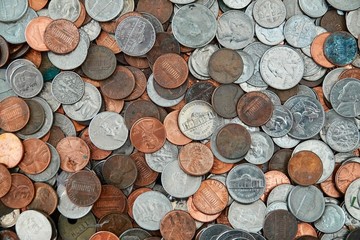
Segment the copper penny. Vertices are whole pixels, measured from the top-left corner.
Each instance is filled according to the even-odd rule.
[[[165,88],[176,88],[182,85],[187,80],[188,74],[188,67],[186,62],[180,55],[173,53],[166,53],[157,58],[153,66],[154,80],[161,86]]]
[[[152,184],[157,178],[159,174],[160,173],[156,172],[149,167],[146,162],[145,158],[145,154],[141,152],[137,152],[130,155],[130,156],[134,161],[137,168],[138,173],[136,181],[134,183],[135,186],[139,187],[143,187]]]
[[[213,164],[214,158],[212,152],[208,147],[203,144],[195,142],[192,142],[182,147],[179,152],[179,165],[186,173],[190,175],[199,176],[203,175],[207,173],[211,170]]]
[[[347,31],[346,21],[345,19],[345,15],[339,14],[337,10],[335,9],[334,9],[327,11],[322,17],[320,21],[320,26],[324,28],[329,32],[346,31]]]
[[[298,229],[295,238],[296,239],[302,236],[312,236],[316,238],[317,237],[317,233],[313,226],[312,225],[308,223],[301,222],[299,223],[298,224]]]
[[[91,141],[89,135],[89,129],[87,128],[81,132],[80,137],[81,139],[85,141],[85,142],[88,146],[90,150],[90,159],[95,160],[100,160],[104,159],[109,156],[112,152],[113,151],[104,150],[97,148]]]
[[[180,210],[175,210],[168,212],[162,219],[160,223],[160,231],[163,238],[167,240],[189,239],[193,238],[195,234],[196,228],[195,220],[190,216],[190,214],[184,211]]]
[[[130,218],[127,214],[121,213],[111,213],[106,215],[99,220],[99,226],[97,230],[100,231],[108,231],[113,233],[118,236],[119,236],[124,232],[129,229],[133,227],[133,225]]]
[[[155,43],[151,50],[146,54],[150,67],[152,68],[157,58],[166,53],[171,53],[180,54],[180,45],[172,34],[164,32],[160,32],[156,34],[156,38]]]
[[[33,49],[29,49],[29,50],[24,56],[24,58],[30,61],[38,68],[39,68],[42,62],[42,56],[40,51],[37,51]]]
[[[275,210],[271,212],[266,216],[263,229],[264,235],[266,239],[270,240],[289,239],[289,240],[294,238],[297,232],[297,221],[296,219],[289,211],[285,210]]]
[[[11,186],[11,176],[9,171],[4,164],[0,164],[0,198],[7,194],[10,190]]]
[[[66,137],[64,133],[60,127],[56,126],[52,126],[50,130],[50,136],[47,142],[53,146],[56,147],[58,143],[59,142],[64,138]]]
[[[328,32],[327,32],[320,34],[314,38],[313,42],[312,42],[310,50],[311,50],[311,55],[313,59],[315,62],[323,67],[327,68],[331,68],[335,66],[330,62],[329,62],[325,56],[324,51],[324,43],[326,39],[332,33]]]
[[[110,213],[116,213],[114,212],[123,213],[126,211],[127,207],[127,199],[126,197],[121,190],[116,187],[112,185],[102,185],[101,189],[101,193],[99,198],[94,204],[92,210],[93,214],[98,218],[101,218]]]
[[[120,53],[121,51],[121,50],[116,41],[115,38],[108,33],[104,31],[101,31],[100,35],[98,36],[96,40],[96,44],[102,46],[109,48],[114,54]]]
[[[33,10],[38,11],[45,7],[48,2],[48,0],[29,0],[29,8],[30,6]]]
[[[241,57],[235,50],[224,48],[218,50],[212,54],[209,60],[209,74],[211,78],[220,83],[227,84],[232,83],[238,79],[242,75],[244,65]]]
[[[224,157],[230,159],[238,159],[243,157],[246,155],[250,148],[251,143],[251,139],[250,134],[247,129],[239,124],[233,123],[232,124],[228,124],[221,128],[216,136],[216,145],[220,154]]]
[[[347,78],[355,78],[360,80],[360,69],[356,68],[351,68],[353,69],[349,69],[345,70],[340,74],[338,78],[339,80]]]
[[[20,162],[22,158],[24,153],[24,149],[23,145],[21,141],[15,134],[11,133],[4,133],[0,135],[0,164],[4,164],[7,168],[12,168],[16,166]]]
[[[77,46],[80,40],[80,35],[78,30],[76,26],[70,21],[63,19],[59,19],[51,22],[46,28],[44,34],[44,42],[48,49],[53,52],[59,54],[65,54],[70,52],[74,50]]]
[[[56,149],[59,153],[61,162],[60,166],[62,170],[69,172],[76,172],[82,169],[86,166],[89,161],[90,157],[90,150],[85,141],[80,138],[76,137],[66,137],[57,144]]]
[[[216,214],[210,215],[211,214],[206,214],[198,210],[195,206],[193,202],[193,196],[190,196],[187,201],[187,208],[189,213],[192,217],[194,219],[201,222],[212,222],[220,216],[221,212]]]
[[[313,87],[312,89],[315,93],[317,97],[317,98],[324,109],[324,110],[326,113],[329,109],[329,105],[331,108],[331,105],[326,99],[324,96],[323,88],[320,86],[316,86],[318,87]]]
[[[24,175],[22,174],[16,173],[12,173],[11,176],[11,186],[10,190],[6,195],[1,198],[1,200],[5,206],[15,209],[18,209],[23,208],[29,205],[33,199],[35,195],[35,191],[34,186],[30,179]]]
[[[39,16],[39,17],[32,19],[28,24],[25,30],[25,36],[26,40],[30,47],[38,51],[49,51],[49,49],[45,44],[44,39],[44,35],[45,31],[49,24],[54,21],[50,18],[45,16]]]
[[[261,200],[265,201],[270,192],[277,186],[283,184],[290,184],[290,181],[288,177],[283,173],[279,171],[275,170],[272,170],[265,173],[265,184],[266,182],[265,190],[264,194],[261,196]]]
[[[120,100],[112,99],[104,95],[102,95],[105,105],[106,112],[107,111],[119,113],[121,112],[125,104],[125,102],[124,100]]]
[[[99,199],[101,192],[101,183],[98,177],[92,172],[84,170],[81,170],[71,175],[68,180],[66,184],[66,191],[70,200],[78,206],[88,206],[92,205]]]
[[[229,196],[226,186],[222,183],[216,180],[212,179],[207,179],[202,182],[199,189],[197,191],[193,196],[193,203],[197,209],[204,213],[209,214],[216,214],[220,212],[226,208],[228,202]]]
[[[143,117],[136,121],[133,125],[130,130],[130,139],[134,147],[138,150],[145,153],[152,153],[158,151],[165,143],[166,137],[166,133],[164,125],[156,118],[148,117]]]
[[[18,97],[12,96],[7,98],[0,102],[0,126],[4,131],[11,132],[19,131],[21,129],[27,124],[30,118],[30,110],[28,106],[24,100]]]
[[[195,100],[201,100],[211,103],[211,101],[212,95],[216,87],[215,86],[212,82],[208,81],[201,81],[190,86],[185,95],[185,102],[188,103]]]
[[[126,126],[130,129],[134,124],[137,121],[141,118],[146,117],[154,117],[152,118],[160,119],[160,114],[158,109],[156,105],[150,101],[146,100],[139,99],[130,103],[125,110],[124,114],[125,122]]]
[[[0,239],[9,240],[20,240],[15,232],[8,230],[1,230],[0,233]]]
[[[80,14],[78,18],[74,23],[74,25],[78,28],[80,28],[85,21],[87,13],[84,5],[80,0]]]
[[[184,135],[180,130],[178,124],[178,117],[180,110],[176,110],[171,112],[165,117],[164,122],[164,128],[165,126],[167,137],[166,135],[167,140],[176,145],[185,145],[191,142],[192,140]]]
[[[122,66],[118,66],[113,74],[108,78],[102,81],[101,80],[100,86],[101,92],[108,97],[114,99],[123,99],[130,95],[134,89],[135,87],[135,78],[131,71],[127,68]]]
[[[216,223],[221,224],[228,225],[226,226],[232,227],[229,221],[228,217],[229,207],[225,208],[221,213],[220,216],[216,219]]]
[[[56,210],[58,202],[58,197],[56,192],[53,188],[53,187],[46,183],[36,182],[34,183],[35,191],[35,196],[33,200],[27,207],[27,209],[35,210],[43,212],[49,215],[50,215]]]
[[[39,139],[42,140],[43,142],[47,142],[50,136],[50,131],[48,132],[41,138]]]
[[[0,67],[4,66],[6,64],[8,60],[10,55],[8,43],[6,41],[1,35],[0,38]]]
[[[135,201],[138,196],[145,192],[152,191],[152,189],[148,188],[139,188],[132,192],[128,197],[128,214],[132,219],[133,217],[133,208],[132,210]]]
[[[322,175],[323,171],[323,165],[321,159],[314,153],[310,151],[301,151],[294,154],[289,161],[288,166],[288,172],[291,179],[296,183],[300,185],[307,186],[315,184],[319,180]]]
[[[269,97],[263,93],[254,91],[256,92],[250,92],[243,95],[239,100],[237,106],[237,112],[238,116],[243,122],[249,126],[257,127],[263,125],[271,118],[274,106]]]
[[[112,184],[121,189],[124,189],[132,185],[135,181],[137,177],[137,169],[135,163],[130,156],[122,155],[112,155],[107,159],[102,168],[102,173],[104,178],[107,183]]]
[[[97,232],[91,236],[89,240],[118,240],[119,238],[118,236],[111,232],[107,231],[100,231],[98,232]]]
[[[124,99],[126,101],[130,101],[134,100],[138,98],[144,93],[146,89],[147,81],[145,74],[139,69],[131,66],[127,66],[127,68],[131,71],[135,78],[135,87],[131,94]]]
[[[360,164],[356,162],[350,162],[349,163],[345,163],[345,164],[340,166],[336,173],[335,178],[335,183],[338,190],[344,195],[349,185],[355,180],[359,178],[360,178]]]
[[[139,57],[131,56],[124,54],[124,58],[128,65],[138,68],[143,69],[149,68],[149,63],[147,59],[148,58],[143,57]]]
[[[37,174],[42,172],[49,166],[51,158],[51,153],[49,147],[44,142],[39,139],[34,138],[30,138],[23,141],[24,150],[24,154],[23,158],[19,164],[18,165],[20,169],[24,172],[28,174]]]
[[[164,23],[168,21],[172,15],[173,11],[173,4],[167,0],[141,0],[140,2],[139,0],[136,10],[138,12],[145,12],[149,13],[153,15],[162,23]]]
[[[334,170],[330,176],[324,181],[320,183],[320,187],[323,192],[328,196],[335,198],[338,198],[344,195],[337,189],[335,182],[335,175],[340,166],[340,164],[335,164],[335,166]]]
[[[287,175],[288,175],[288,170],[287,172],[288,164],[288,163],[292,155],[293,150],[291,149],[281,149],[276,152],[273,155],[269,162],[269,170],[277,170],[282,172]]]

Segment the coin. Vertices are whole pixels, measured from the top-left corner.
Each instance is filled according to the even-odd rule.
[[[166,214],[161,221],[160,226],[160,231],[162,235],[165,239],[174,240],[181,238],[191,239],[195,236],[196,227],[194,219],[190,216],[190,214],[184,211],[177,210],[173,210]]]
[[[30,117],[28,122],[26,126],[20,130],[19,134],[28,135],[33,134],[40,130],[43,125],[45,121],[45,112],[40,103],[30,99],[26,99],[25,101],[29,108],[30,112]]]
[[[100,85],[101,91],[103,94],[112,99],[123,99],[127,97],[131,94],[135,87],[135,78],[131,71],[127,68],[122,66],[117,66],[114,73],[108,78],[102,81]],[[121,79],[121,81],[117,80]]]
[[[49,148],[44,142],[40,140],[35,138],[31,138],[23,141],[24,151],[24,155],[22,159],[18,165],[20,169],[24,172],[28,174],[37,174],[42,172],[49,166],[51,158],[51,153]]]
[[[8,168],[12,168],[16,166],[21,160],[23,156],[24,152],[24,147],[21,141],[15,134],[9,133],[2,133],[0,136],[0,149],[2,153],[0,157],[0,163],[5,165]]]
[[[1,178],[0,187],[0,198],[7,194],[10,191],[11,187],[12,179],[11,181],[11,176],[9,171],[4,164],[0,164],[0,180]]]
[[[30,240],[42,240],[51,239],[52,233],[52,228],[50,222],[47,218],[46,216],[39,212],[34,210],[28,210],[21,213],[16,223],[15,228],[18,235],[20,239],[25,238],[29,239]]]
[[[193,198],[194,197],[190,196],[187,201],[187,208],[189,213],[192,217],[194,219],[201,222],[211,222],[218,218],[219,217],[221,213],[219,213],[211,215],[203,213],[197,209],[193,203]]]
[[[99,220],[99,224],[100,226],[96,229],[99,231],[108,231],[113,233],[117,235],[118,236],[125,232],[133,227],[131,220],[127,214],[119,213],[111,213],[106,215]]]
[[[63,104],[73,104],[77,102],[83,97],[85,90],[85,86],[84,82],[81,77],[77,74],[73,72],[68,71],[64,71],[56,75],[52,82],[51,89],[51,91],[53,95],[57,101]]]
[[[324,233],[333,233],[338,231],[344,226],[345,220],[345,214],[342,208],[337,205],[333,204],[328,204],[325,206],[325,210],[321,218],[314,223],[314,226],[319,230]]]
[[[29,205],[33,199],[35,195],[35,191],[34,186],[30,179],[24,175],[22,174],[16,173],[12,173],[11,176],[11,187],[8,193],[1,198],[0,200],[7,206],[14,209],[21,208],[25,207]]]
[[[0,102],[0,127],[4,130],[8,132],[14,132],[19,130],[23,128],[28,122],[30,118],[30,110],[28,106],[24,100],[20,98],[13,96],[7,98]]]
[[[296,219],[292,214],[285,210],[275,210],[267,215],[265,219],[264,226],[264,235],[267,239],[271,240],[274,239],[292,239],[295,237],[297,230],[297,223]]]
[[[136,181],[134,183],[135,186],[142,187],[147,186],[155,182],[158,176],[158,173],[150,168],[147,163],[145,159],[145,154],[141,152],[137,152],[132,154],[129,156],[133,159],[138,170],[138,173]]]
[[[58,203],[58,197],[55,190],[48,184],[39,182],[35,182],[34,184],[35,190],[35,196],[31,203],[27,206],[27,209],[40,211],[50,215],[55,211]]]
[[[197,143],[193,142],[195,143],[190,143],[181,148],[179,154],[179,162],[180,166],[187,174],[195,176],[200,176],[205,174],[210,171],[213,164],[213,160],[214,158],[212,153],[210,149],[201,143]]]
[[[327,59],[332,63],[335,65],[340,66],[344,66],[351,63],[355,58],[357,54],[358,51],[356,39],[349,33],[347,32],[335,32],[333,33],[327,37],[324,43],[324,54]],[[345,45],[347,50],[342,49],[333,47],[336,45]]]

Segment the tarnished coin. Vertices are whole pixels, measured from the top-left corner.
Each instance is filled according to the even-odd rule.
[[[264,235],[267,239],[271,240],[286,239],[294,239],[295,236],[297,232],[298,227],[296,218],[289,212],[285,210],[276,210],[271,212],[266,216],[264,224]]]
[[[345,194],[346,191],[350,184],[357,179],[360,178],[360,163],[356,162],[348,162],[340,166],[336,172],[335,179],[335,183],[337,188],[341,193]]]
[[[200,100],[196,100],[186,104],[180,111],[178,118],[178,122],[179,128],[184,135],[191,139],[196,140],[202,140],[210,137],[218,125],[218,117],[216,113],[210,104],[204,101]]]
[[[211,10],[204,6],[200,4],[194,3],[195,4],[186,5],[182,7],[177,11],[173,17],[172,22],[172,29],[174,36],[179,43],[187,47],[196,48],[202,47],[208,44],[215,37],[217,29],[217,24],[216,19],[214,15]]]
[[[94,204],[100,196],[101,192],[101,185],[100,181],[97,176],[93,173],[85,170],[81,170],[71,175],[68,180],[66,186],[66,190],[69,198],[75,205],[86,207]]]
[[[260,126],[266,124],[270,119],[272,115],[274,106],[271,101],[269,97],[263,93],[257,91],[253,92],[250,92],[243,95],[239,100],[237,104],[237,114],[241,121],[250,126]]]
[[[201,100],[210,103],[211,101],[211,97],[215,89],[215,85],[211,82],[207,81],[202,81],[194,84],[188,89],[185,95],[185,102],[188,103],[189,103],[196,100]]]
[[[324,233],[334,233],[338,231],[344,226],[345,222],[345,214],[342,208],[337,205],[333,204],[326,204],[324,212],[320,219],[315,222],[314,225],[318,230]]]
[[[91,45],[88,51],[88,54],[85,61],[81,66],[82,71],[90,78],[94,80],[103,80],[111,76],[114,72],[116,68],[116,62],[117,64],[116,58],[113,52],[108,48],[103,46],[95,45]]]
[[[30,112],[30,118],[26,126],[19,131],[20,134],[27,135],[33,134],[40,130],[43,125],[45,121],[45,112],[40,103],[30,99],[26,99],[25,101],[29,108]]]
[[[230,123],[223,126],[218,132],[216,136],[216,144],[218,152],[224,157],[230,159],[238,159],[245,156],[249,150],[252,140],[250,135],[247,129],[239,124]]]
[[[128,130],[126,126],[123,118],[120,114],[112,112],[103,112],[98,114],[94,117],[90,123],[89,128],[89,136],[94,145],[99,148],[105,150],[114,150],[119,148],[123,146],[128,136]]]
[[[266,83],[272,87],[280,90],[284,90],[289,89],[295,86],[299,83],[302,78],[304,74],[304,67],[303,60],[299,54],[293,49],[287,46],[276,46],[266,51],[263,55],[260,62],[260,71],[263,78]]]
[[[166,214],[161,221],[160,226],[160,231],[162,235],[165,239],[174,240],[178,240],[176,239],[183,238],[191,239],[195,236],[196,226],[195,221],[187,212],[179,210],[173,210]]]
[[[108,78],[102,81],[101,80],[100,86],[101,92],[106,96],[112,99],[117,99],[115,100],[123,99],[127,97],[131,94],[135,87],[135,78],[131,71],[127,68],[122,66],[117,66],[114,73]],[[121,79],[121,81],[118,80]]]
[[[215,89],[212,95],[212,105],[215,111],[221,116],[225,118],[233,118],[237,116],[236,107],[237,102],[244,93],[240,87],[234,84],[222,84]]]
[[[232,83],[238,79],[241,75],[243,71],[243,62],[241,56],[234,50],[223,48],[218,50],[212,54],[209,60],[209,75],[216,81],[220,83],[227,84]]]
[[[52,82],[51,89],[53,95],[57,101],[63,104],[73,104],[77,102],[83,97],[85,90],[85,86],[84,82],[81,77],[77,74],[73,72],[68,71],[64,71],[56,75]]]
[[[59,202],[57,207],[58,211],[62,214],[60,216],[63,218],[76,219],[79,219],[87,215],[91,210],[92,206],[82,207],[76,205],[71,201],[70,200],[67,194],[65,186],[62,185],[58,186],[57,191],[59,198]],[[95,219],[95,218],[91,213],[90,216]],[[61,233],[61,227],[60,225],[59,230]],[[66,220],[68,223],[67,219]]]
[[[245,163],[247,164],[241,164],[234,167],[228,174],[226,181],[226,185],[228,189],[229,193],[233,199],[240,203],[248,204],[257,201],[265,191],[265,177],[263,172],[257,167],[251,164]]]
[[[322,192],[316,187],[311,185],[306,187],[300,186],[295,186],[289,194],[288,199],[288,206],[291,213],[298,219],[304,222],[313,222],[319,219],[322,215],[324,211],[325,207],[325,201]]]
[[[293,125],[293,116],[289,109],[285,107],[282,105],[274,105],[274,109],[272,115],[270,119],[266,124],[261,126],[262,130],[270,136],[273,137],[280,137],[284,136],[289,133]]]
[[[60,215],[57,222],[58,222],[58,232],[61,238],[64,239],[89,239],[96,231],[96,218],[91,213],[87,213],[80,217],[76,218],[76,220],[70,220],[74,218],[70,218],[63,215]],[[83,229],[80,232],[79,229]],[[75,211],[77,210],[76,208]]]
[[[125,196],[120,189],[112,185],[102,185],[101,188],[101,194],[99,198],[94,204],[92,210],[93,214],[98,218],[100,219],[107,215],[112,213],[115,212],[125,212],[127,205],[127,200]]]
[[[80,36],[79,31],[75,25],[71,21],[64,19],[57,19],[50,23],[46,28],[44,34],[44,43],[49,49],[55,53],[60,54],[65,54],[70,52],[74,50],[78,44],[80,40]]]
[[[301,151],[294,154],[290,159],[288,163],[288,171],[289,175],[294,182],[300,185],[306,186],[315,184],[319,180],[322,175],[323,171],[323,167],[321,159],[314,153],[310,151]]]
[[[143,193],[135,200],[133,208],[134,219],[139,226],[145,229],[150,230],[160,230],[160,223],[163,218],[166,214],[172,210],[171,202],[162,194],[158,192],[154,191],[151,191]]]
[[[141,152],[137,152],[132,154],[129,156],[133,159],[138,170],[138,173],[136,181],[134,183],[135,186],[140,187],[148,186],[156,181],[157,178],[159,174],[148,166],[146,161],[145,158],[145,154]]]
[[[33,200],[27,207],[27,209],[40,211],[50,215],[55,211],[58,203],[58,197],[56,192],[53,188],[53,187],[46,183],[39,182],[35,182],[34,184],[35,190],[35,196]]]
[[[30,110],[28,106],[24,100],[20,98],[13,96],[7,98],[0,102],[0,127],[4,130],[8,132],[14,132],[19,130],[23,128],[28,122],[30,118]]]
[[[11,187],[8,193],[1,198],[2,203],[8,207],[15,209],[22,208],[23,208],[29,205],[33,199],[35,195],[35,189],[33,184],[29,178],[22,174],[16,173],[12,173],[11,176]]]
[[[107,183],[112,184],[116,186],[121,189],[124,189],[132,185],[135,181],[137,177],[137,169],[134,161],[131,157],[123,155],[112,155],[107,159],[102,168],[102,173],[104,178]]]
[[[97,228],[98,231],[109,231],[117,235],[118,236],[120,235],[127,230],[132,229],[133,225],[131,220],[129,216],[127,214],[114,212],[106,215],[100,219],[98,223],[99,223],[100,227]]]
[[[51,239],[52,235],[52,228],[51,224],[45,215],[37,211],[33,210],[28,210],[21,213],[16,223],[15,228],[18,235],[20,239],[37,240],[46,240]]]
[[[131,56],[141,56],[147,53],[153,47],[155,42],[156,34],[155,30],[151,23],[146,19],[142,17],[136,16],[128,16],[120,22],[116,29],[115,35],[117,43],[124,53]]]

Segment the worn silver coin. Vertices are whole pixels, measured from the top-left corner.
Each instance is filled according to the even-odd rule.
[[[256,22],[261,26],[267,28],[273,28],[277,27],[285,20],[286,14],[286,9],[284,3],[280,0],[257,0],[254,5],[253,11],[253,15]]]
[[[245,156],[245,160],[246,160],[251,163],[257,165],[265,163],[270,160],[274,152],[274,144],[270,136],[265,133],[261,132],[252,132],[251,134],[250,132],[251,140],[251,145],[249,150]]]
[[[66,115],[58,113],[54,113],[54,119],[53,126],[59,127],[61,130],[65,135],[66,136],[76,136],[76,131],[75,127],[73,123]]]
[[[282,105],[274,105],[274,108],[272,116],[270,119],[265,125],[261,126],[262,130],[267,134],[272,137],[280,137],[284,136],[288,133],[289,133],[292,127],[293,123],[293,118],[292,114],[289,109]]]
[[[122,0],[113,0],[105,2],[104,2],[100,0],[86,0],[85,3],[86,12],[94,19],[98,21],[103,22],[109,21],[115,18],[119,15],[122,10],[124,6],[124,1]]]
[[[76,73],[71,71],[63,71],[61,72],[55,76],[52,82],[51,89],[53,95],[57,101],[63,104],[73,104],[77,102],[83,97],[85,90],[85,84],[81,77]]]
[[[145,158],[146,162],[151,169],[157,172],[161,173],[169,162],[176,161],[177,161],[178,157],[178,153],[179,151],[177,146],[173,144],[168,141],[165,141],[165,144],[157,151],[153,153],[148,154],[145,154]]]
[[[4,0],[1,2],[0,15],[0,21],[3,22],[13,22],[19,20],[26,12],[28,8],[28,1],[26,0],[20,0],[16,1],[10,0]]]
[[[60,107],[61,103],[57,101],[55,97],[53,95],[51,91],[52,86],[52,82],[45,82],[42,90],[39,94],[38,96],[45,100],[50,106],[53,112],[54,112]]]
[[[296,15],[287,20],[284,29],[284,33],[286,41],[292,46],[294,47],[301,48],[305,47],[311,44],[313,40],[316,36],[316,30],[314,22],[308,17],[304,15]]]
[[[320,219],[317,220],[314,224],[315,227],[320,231],[324,233],[334,233],[338,231],[344,226],[345,222],[345,214],[342,208],[337,205],[333,204],[327,204],[326,203],[324,212]]]
[[[25,98],[30,98],[34,97],[38,94],[39,94],[42,89],[44,83],[42,74],[41,73],[38,69],[33,66],[27,65],[26,65],[16,68],[10,77],[10,83],[13,90],[18,96]]]

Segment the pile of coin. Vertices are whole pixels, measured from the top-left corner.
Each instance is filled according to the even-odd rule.
[[[73,240],[77,239],[206,240],[257,240],[360,239],[360,18],[360,0],[124,0],[1,0],[0,8],[0,239]]]

